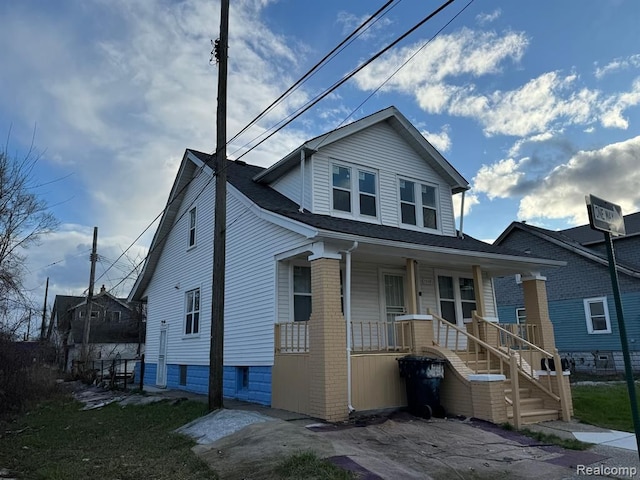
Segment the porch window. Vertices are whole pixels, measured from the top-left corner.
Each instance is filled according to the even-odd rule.
[[[526,312],[525,308],[516,308],[516,323],[519,324],[524,325],[526,322]]]
[[[293,293],[294,315],[294,321],[307,321],[310,319],[312,298],[311,291],[311,268],[304,266],[293,266]]]
[[[196,245],[196,207],[193,207],[189,212],[189,224],[188,243],[188,247],[192,247]]]
[[[591,334],[602,334],[611,333],[611,326],[608,308],[607,299],[606,297],[599,297],[595,298],[583,299],[588,333]]]
[[[333,192],[333,209],[346,212],[351,212],[351,169],[347,167],[337,165],[333,165],[332,170]]]
[[[465,277],[438,275],[438,290],[440,305],[440,310],[442,318],[454,324],[461,325],[465,319],[471,319],[473,311],[477,309],[476,303],[475,290],[473,279]]]
[[[434,185],[423,184],[400,178],[399,183],[401,224],[411,225],[434,230],[438,229],[437,196],[437,189]]]
[[[185,335],[199,334],[199,324],[200,302],[200,288],[186,292],[185,297],[186,301],[185,310]]]

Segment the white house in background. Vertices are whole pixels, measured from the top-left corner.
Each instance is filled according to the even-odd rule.
[[[419,342],[450,325],[459,328],[460,344],[471,345],[476,340],[465,330],[474,310],[488,319],[497,317],[492,276],[519,273],[537,284],[542,281],[534,275],[543,267],[558,266],[560,262],[525,256],[457,233],[452,197],[469,189],[468,183],[395,107],[390,107],[309,141],[267,169],[237,161],[228,161],[224,366],[224,396],[295,410],[331,420],[344,419],[352,407],[359,410],[402,406],[406,402],[395,359],[399,352],[416,351]],[[203,393],[208,390],[214,205],[213,156],[187,149],[143,270],[128,299],[147,301],[146,383]],[[467,415],[472,399],[448,401],[448,384],[462,396],[471,382],[462,372],[459,390],[452,376],[443,393],[445,409]],[[426,347],[448,348],[440,337],[427,341]],[[419,340],[415,333],[427,323],[432,334]],[[371,363],[370,359],[384,362],[384,373]],[[374,387],[363,385],[364,377],[373,378]],[[532,301],[544,303],[545,298],[536,293]]]

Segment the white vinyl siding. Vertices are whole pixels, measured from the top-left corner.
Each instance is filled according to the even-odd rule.
[[[225,342],[224,365],[272,365],[276,303],[276,264],[275,255],[300,242],[302,236],[255,216],[246,203],[237,199],[235,192],[227,194],[227,247],[225,303]],[[164,321],[167,329],[167,364],[209,365],[212,261],[211,248],[198,248],[185,255],[184,245],[188,227],[188,208],[210,177],[203,173],[189,185],[178,216],[179,220],[169,234],[153,276],[145,293],[148,303],[146,359],[151,363],[157,362],[160,324]],[[200,335],[184,336],[185,292],[200,285]],[[213,220],[215,187],[213,181],[198,198],[198,207],[201,215],[210,215]],[[198,244],[213,245],[213,221],[201,221],[198,227]],[[255,235],[256,231],[262,232],[258,240]]]
[[[455,236],[456,231],[451,192],[451,188],[429,164],[423,159],[387,124],[380,123],[337,142],[321,147],[321,151],[313,155],[313,212],[319,214],[331,215],[331,186],[330,165],[333,159],[339,159],[346,164],[361,165],[367,169],[378,172],[379,200],[378,213],[381,224],[400,227],[399,208],[398,177],[405,177],[427,185],[437,186],[437,203],[439,207],[439,232],[444,235]]]
[[[302,194],[302,207],[312,212],[312,178],[313,170],[311,164],[311,159],[307,158],[305,162],[304,176],[301,172],[300,163],[282,176],[271,183],[270,187],[287,197],[299,205]],[[304,189],[301,187],[304,180]]]

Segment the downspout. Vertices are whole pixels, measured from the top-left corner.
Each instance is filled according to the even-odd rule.
[[[351,354],[351,272],[351,252],[358,247],[358,242],[354,241],[353,245],[348,249],[344,251],[345,255],[345,264],[346,275],[344,289],[344,312],[346,324],[346,336],[347,372],[348,402],[348,409],[350,414],[355,410],[352,405],[352,389]]]
[[[462,194],[461,202],[460,219],[460,224],[459,235],[458,233],[459,238],[464,239],[463,229],[464,211],[464,203],[466,190],[465,192],[463,189]]]
[[[304,206],[303,208],[304,197],[305,189],[304,191],[305,183],[305,153],[304,149],[305,148],[301,149],[300,157],[301,179],[301,186],[300,201],[299,212],[304,214]]]

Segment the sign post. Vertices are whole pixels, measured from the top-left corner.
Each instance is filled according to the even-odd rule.
[[[638,451],[640,457],[640,419],[638,412],[636,393],[625,325],[617,272],[612,236],[626,235],[624,220],[620,206],[588,194],[586,201],[591,229],[603,231],[607,250],[612,287],[616,307],[616,311],[622,350],[625,367],[625,372]]]

